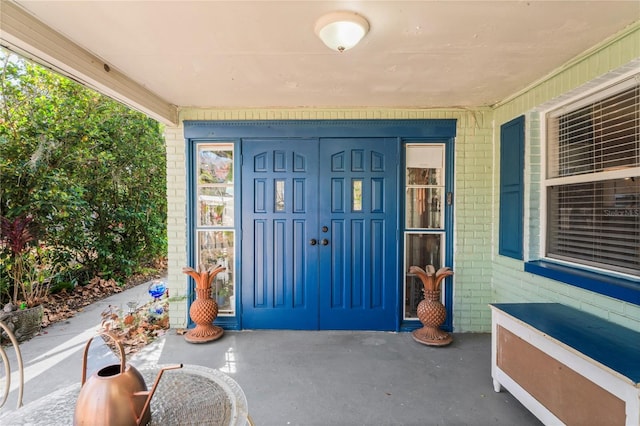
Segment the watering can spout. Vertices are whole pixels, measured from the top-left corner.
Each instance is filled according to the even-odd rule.
[[[183,367],[183,363],[179,364],[163,367],[159,372],[150,391],[145,391],[136,393],[136,395],[147,395],[144,407],[143,407],[141,412],[137,418],[136,423],[138,426],[142,424],[145,419],[145,414],[149,411],[150,407],[150,403],[153,396],[155,392],[159,382],[163,374],[167,370],[178,369]],[[145,423],[149,421],[147,418]]]

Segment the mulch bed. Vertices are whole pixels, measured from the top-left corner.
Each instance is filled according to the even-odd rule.
[[[77,286],[70,292],[64,290],[58,293],[48,295],[46,299],[42,302],[44,309],[43,313],[42,326],[44,328],[54,323],[60,322],[72,317],[77,313],[82,311],[84,307],[117,293],[155,279],[163,277],[166,273],[166,267],[162,267],[151,274],[141,275],[135,275],[129,278],[124,285],[120,285],[114,280],[105,280],[98,277],[94,278],[91,282],[84,286]]]

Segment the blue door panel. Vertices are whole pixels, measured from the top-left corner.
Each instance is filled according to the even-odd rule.
[[[371,250],[372,258],[370,279],[373,283],[371,287],[371,306],[380,309],[384,307],[385,296],[384,292],[385,286],[384,280],[387,275],[384,266],[387,262],[385,251],[388,244],[385,234],[385,222],[381,220],[373,220],[371,223]]]
[[[274,230],[273,235],[273,284],[274,306],[279,307],[285,306],[285,298],[287,290],[287,269],[289,257],[287,251],[287,223],[282,220],[274,220],[273,223]],[[266,250],[270,249],[267,245]]]
[[[364,288],[366,285],[365,266],[366,260],[365,258],[367,251],[365,247],[366,242],[364,230],[365,224],[363,220],[355,220],[351,222],[351,236],[350,240],[351,252],[351,278],[346,282],[350,283],[348,296],[350,296],[350,300],[348,306],[351,308],[364,308],[363,301]]]
[[[254,296],[254,306],[259,307],[267,307],[267,280],[268,282],[266,265],[268,260],[265,252],[256,250],[252,257],[254,260],[254,268],[251,277],[254,284],[253,286]],[[262,220],[256,220],[254,223],[254,231],[253,236],[255,247],[263,247],[268,239],[266,231],[266,222]]]
[[[307,183],[307,179],[293,179],[293,198],[292,207],[294,213],[306,213],[305,196],[305,190]]]
[[[331,188],[331,200],[330,198],[331,212],[334,213],[343,213],[345,209],[344,208],[344,200],[345,186],[344,179],[338,178],[333,178]]]
[[[294,249],[292,254],[293,262],[293,307],[302,307],[305,303],[305,290],[304,286],[307,273],[306,262],[307,264],[306,256],[307,252],[305,249],[306,240],[305,240],[307,233],[305,220],[296,220],[293,224],[293,231]]]
[[[259,153],[254,154],[254,172],[267,172],[267,152],[263,152]]]
[[[317,230],[317,219],[318,199],[316,178],[309,180],[309,176],[317,177],[317,142],[309,141],[294,142],[286,140],[254,140],[243,142],[242,147],[243,162],[242,167],[243,192],[242,197],[242,286],[241,293],[243,328],[318,329],[317,260],[317,247],[309,244],[311,237],[310,232]]]
[[[376,213],[384,213],[384,188],[385,180],[378,178],[372,178],[371,181],[371,212]]]
[[[397,257],[395,235],[397,228],[397,170],[398,140],[378,138],[359,139],[344,138],[310,141],[266,140],[243,141],[243,205],[252,205],[253,209],[243,211],[243,252],[252,256],[243,256],[243,323],[245,328],[288,328],[393,330],[397,328],[397,280],[395,268]]]
[[[351,170],[354,171],[364,171],[365,166],[364,163],[364,158],[365,154],[364,150],[354,149],[352,150],[351,151]]]
[[[335,220],[331,222],[331,242],[333,246],[330,270],[330,279],[320,283],[321,287],[321,291],[330,291],[330,307],[340,307],[344,306],[344,289],[346,281],[341,273],[344,269],[344,265],[346,252],[344,233],[345,228],[343,220]]]
[[[382,153],[374,151],[372,151],[371,154],[371,170],[375,172],[381,172],[385,171],[385,160],[386,156]]]
[[[253,212],[256,213],[266,213],[266,198],[267,194],[266,189],[266,180],[262,179],[255,179],[254,182]]]
[[[320,329],[333,329],[397,330],[398,297],[397,268],[398,251],[395,236],[398,228],[397,215],[397,170],[399,145],[396,138],[328,138],[320,140],[320,216],[319,225],[331,227],[331,239],[328,245],[320,247]],[[361,197],[358,201],[357,186],[360,185]]]
[[[331,171],[345,171],[345,154],[344,150],[339,152],[335,153],[331,156]]]
[[[273,170],[275,172],[286,172],[286,153],[283,151],[277,150],[279,151],[274,151],[273,156],[274,157]],[[294,152],[294,156],[296,155]]]

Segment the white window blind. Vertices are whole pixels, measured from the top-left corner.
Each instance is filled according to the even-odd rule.
[[[640,87],[637,76],[615,86],[550,113],[547,118],[547,256],[568,261],[640,276]]]

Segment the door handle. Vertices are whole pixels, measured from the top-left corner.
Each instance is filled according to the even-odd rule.
[[[317,244],[317,240],[315,239],[311,239],[310,241],[310,245],[315,246]]]
[[[327,246],[329,244],[329,240],[325,238],[326,239],[322,239],[321,243],[323,246]]]

